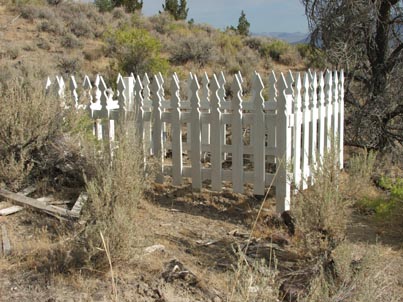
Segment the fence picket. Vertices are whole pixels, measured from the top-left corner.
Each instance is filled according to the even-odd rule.
[[[216,191],[221,191],[222,187],[222,150],[223,138],[222,140],[223,126],[221,120],[221,99],[219,95],[220,91],[220,85],[218,80],[215,73],[212,78],[211,87],[211,128],[215,130],[211,134],[211,175],[212,189]]]
[[[332,142],[332,136],[331,138],[332,132],[331,133],[332,121],[332,73],[328,70],[326,71],[325,84],[325,91],[326,113],[326,132],[325,134],[327,139],[326,140],[326,145],[327,151],[330,151]]]
[[[344,135],[344,72],[343,68],[340,72],[339,90],[340,94],[339,109],[340,118],[338,135],[339,133],[339,146],[338,144],[339,150],[339,164],[340,169],[344,169],[344,155],[343,151]]]
[[[200,113],[200,101],[198,93],[200,87],[196,76],[191,75],[190,76],[190,88],[191,92],[190,96],[191,112],[191,127],[190,131],[191,143],[191,153],[190,155],[192,168],[191,169],[192,183],[192,187],[197,190],[200,190],[202,186],[201,159],[201,136]]]
[[[172,168],[173,185],[181,185],[182,181],[182,172],[183,166],[182,151],[182,142],[181,119],[181,115],[179,107],[180,99],[180,95],[179,91],[180,87],[175,74],[173,74],[171,81],[171,96],[172,94],[171,103],[171,116],[172,140]]]
[[[242,88],[241,83],[239,75],[235,74],[232,89],[234,96],[232,100],[231,126],[232,138],[231,142],[232,150],[232,175],[233,189],[235,193],[243,193],[243,142],[242,119],[242,103],[243,101],[241,97],[242,93]]]
[[[310,117],[310,108],[309,110],[310,102],[310,97],[309,92],[310,88],[308,76],[310,76],[305,72],[303,80],[303,91],[304,89],[302,105],[303,119],[303,130],[302,153],[302,188],[303,190],[307,189],[308,185],[309,171],[310,165],[309,167],[310,148],[309,139]]]
[[[301,91],[302,87],[300,73],[297,73],[295,88],[294,113],[294,133],[293,137],[294,139],[293,146],[294,150],[293,157],[294,170],[293,173],[293,178],[296,190],[300,189],[302,179],[301,166],[301,140],[302,136],[301,135],[302,115],[301,111],[302,101]],[[289,82],[290,86],[292,84]]]
[[[253,156],[254,166],[253,164],[254,172],[254,194],[259,195],[263,195],[265,190],[265,164],[261,164],[265,162],[265,139],[261,139],[265,137],[265,127],[261,127],[265,124],[264,103],[264,99],[262,93],[264,86],[261,78],[259,74],[255,73],[252,84],[252,88],[253,94],[252,99],[254,107],[254,111],[253,112],[254,116],[253,123],[253,133],[251,141],[253,145],[253,149],[254,151]]]

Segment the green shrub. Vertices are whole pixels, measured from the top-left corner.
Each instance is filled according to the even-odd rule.
[[[279,61],[282,55],[289,51],[290,47],[291,46],[287,43],[283,41],[279,40],[275,40],[275,41],[263,43],[259,49],[259,53],[263,58],[270,57],[275,60]]]
[[[98,267],[107,264],[100,235],[100,231],[107,238],[110,251],[114,261],[129,261],[134,259],[136,249],[140,248],[141,237],[145,235],[138,232],[142,229],[136,224],[139,205],[143,204],[145,187],[143,154],[135,133],[134,124],[126,124],[123,130],[118,132],[117,146],[113,150],[113,157],[109,144],[104,143],[100,151],[98,146],[93,146],[92,158],[95,171],[94,175],[87,177],[87,191],[89,195],[89,200],[84,211],[87,223],[83,237],[90,264]],[[130,135],[122,135],[122,133],[130,133]]]
[[[61,41],[61,45],[64,47],[73,49],[74,48],[81,47],[82,45],[81,41],[77,39],[75,35],[68,33],[63,37]]]
[[[214,57],[214,44],[211,40],[207,35],[197,34],[194,33],[189,35],[175,39],[175,44],[171,52],[171,56],[170,60],[173,64],[180,65],[184,64],[190,61],[195,63],[200,66],[203,66],[211,62]]]
[[[105,36],[105,40],[107,44],[107,53],[115,58],[118,66],[118,70],[124,74],[128,74],[132,73],[141,75],[145,73],[154,73],[158,72],[167,73],[169,66],[168,61],[160,56],[161,45],[158,40],[152,37],[146,30],[133,28],[129,28],[125,27],[114,31],[109,31]]]
[[[0,182],[5,183],[7,187],[13,190],[18,190],[35,179],[37,180],[43,177],[52,177],[52,171],[58,163],[64,159],[69,152],[67,145],[67,138],[63,135],[70,132],[75,119],[80,115],[72,114],[67,110],[61,110],[59,100],[51,95],[45,95],[41,88],[41,82],[23,82],[13,78],[0,93],[0,117],[1,121],[0,128]]]
[[[309,67],[321,69],[325,68],[327,64],[326,62],[326,58],[323,52],[323,51],[308,44],[299,44],[297,45],[296,46],[297,50],[302,58],[305,60],[305,64]]]

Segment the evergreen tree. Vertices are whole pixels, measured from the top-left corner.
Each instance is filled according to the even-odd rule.
[[[180,4],[179,5],[178,0],[165,0],[165,5],[163,4],[162,6],[164,11],[168,12],[171,15],[176,19],[174,20],[186,20],[188,13],[189,9],[187,8],[187,4],[186,0],[180,0]]]
[[[241,15],[239,18],[237,29],[238,33],[241,35],[248,36],[249,34],[250,23],[249,23],[243,10],[242,9]]]
[[[187,1],[185,0],[180,0],[180,4],[178,8],[177,16],[177,20],[186,20],[187,18],[188,13],[189,9],[187,7]]]
[[[141,10],[143,6],[143,0],[112,0],[113,5],[114,7],[118,7],[120,6],[124,7],[127,12],[131,13],[136,11],[137,10]]]
[[[141,10],[143,6],[143,0],[94,0],[95,4],[101,12],[110,11],[114,8],[117,7],[124,7],[124,8],[128,13],[132,13],[136,11],[137,10]]]

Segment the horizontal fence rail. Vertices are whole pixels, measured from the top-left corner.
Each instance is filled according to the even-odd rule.
[[[118,76],[115,91],[108,86],[99,74],[93,82],[85,75],[82,85],[78,86],[74,76],[69,77],[68,89],[63,77],[47,78],[46,91],[58,95],[66,107],[73,106],[78,109],[87,110],[94,121],[94,133],[99,140],[113,141],[115,137],[115,128],[122,119],[133,121],[141,139],[146,163],[151,155],[160,161],[157,182],[163,182],[166,175],[172,176],[173,185],[181,185],[185,177],[191,179],[193,189],[201,189],[204,182],[210,183],[212,190],[220,191],[227,182],[232,183],[233,192],[243,193],[246,185],[253,185],[254,194],[263,195],[269,186],[274,185],[276,193],[276,208],[279,213],[290,209],[291,190],[303,190],[314,183],[312,168],[316,167],[336,140],[335,147],[338,153],[337,165],[343,169],[344,73],[335,71],[315,72],[308,71],[304,73],[271,74],[263,80],[258,73],[254,72],[248,93],[244,93],[244,80],[240,73],[234,75],[231,85],[227,85],[223,72],[209,76],[205,73],[201,78],[201,83],[196,75],[191,73],[186,81],[181,82],[175,73],[166,81],[160,73],[150,79],[147,74],[142,78],[133,75],[126,77]]]

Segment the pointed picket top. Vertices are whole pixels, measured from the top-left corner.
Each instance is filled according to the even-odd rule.
[[[338,80],[339,82],[338,77],[338,73],[336,69],[334,72],[333,80],[333,84],[336,88],[338,85]]]
[[[45,91],[49,91],[47,90],[51,87],[52,83],[52,82],[49,76],[48,76],[45,83]]]
[[[119,110],[122,110],[127,107],[126,106],[127,102],[125,93],[123,92],[126,90],[126,86],[124,82],[124,80],[120,73],[119,74],[117,78],[117,94],[118,100]]]
[[[272,69],[272,71],[269,75],[269,89],[268,94],[270,102],[271,101],[277,101],[278,92],[277,87],[277,79],[274,71]]]
[[[175,79],[179,86],[179,81],[180,83],[179,78],[176,72],[174,72],[173,75]]]
[[[204,99],[208,100],[209,96],[210,96],[210,92],[209,85],[210,81],[208,76],[206,72],[205,71],[202,77],[202,87],[201,92]]]
[[[121,73],[118,73],[116,84],[117,82],[117,84],[121,81],[123,81],[123,77],[122,77]]]
[[[78,88],[78,86],[76,82],[75,78],[72,74],[72,76],[70,76],[70,83],[69,81],[70,90],[74,90]]]
[[[216,75],[214,74],[213,74],[210,85],[211,91],[211,106],[212,112],[216,110],[221,107],[221,100],[219,96],[218,97],[218,92],[220,88],[220,85]]]
[[[237,76],[238,74],[238,78],[241,84],[245,83],[244,82],[243,75],[242,77],[241,71],[238,71]]]
[[[332,73],[328,70],[326,71],[325,82],[325,87],[326,101],[327,103],[331,102],[330,95],[331,95],[332,81]]]
[[[312,92],[312,108],[316,108],[317,106],[317,93],[318,83],[317,74],[318,73],[314,72],[311,84]]]
[[[180,87],[179,83],[177,79],[177,75],[174,73],[171,78],[171,94],[172,96],[171,101],[171,105],[173,109],[175,109],[179,107],[179,91]]]
[[[190,78],[189,76],[190,81],[190,85],[189,86],[191,94],[190,93],[191,98],[190,96],[191,107],[194,109],[195,108],[199,108],[200,106],[200,101],[198,93],[199,88],[200,90],[200,86],[199,84],[196,76],[193,76],[190,72]]]
[[[132,71],[130,74],[130,78],[131,77],[135,79],[136,77]]]
[[[290,93],[294,95],[294,86],[296,86],[296,81],[293,74],[291,70],[289,70],[285,78],[285,79],[287,82],[287,89]]]
[[[281,73],[280,76],[280,78],[278,82],[278,89],[279,93],[278,102],[278,108],[277,108],[279,112],[282,112],[282,114],[286,114],[287,110],[287,105],[286,98],[285,96],[288,89],[287,81],[283,73]]]
[[[142,115],[141,117],[142,111],[143,109],[144,111],[144,99],[142,93],[143,87],[141,81],[140,76],[137,75],[137,78],[134,83],[134,110],[140,116],[137,121],[138,122],[140,123],[142,120]]]
[[[142,92],[140,91],[144,88],[143,87],[140,76],[137,75],[137,78],[134,83],[134,89],[136,93],[138,92]]]
[[[301,99],[301,95],[302,85],[300,72],[296,74],[295,86],[295,90],[296,96],[294,104],[295,112],[297,112],[301,107],[302,103]]]
[[[345,81],[344,76],[344,69],[341,69],[340,74],[340,81],[343,85],[344,83],[344,79]]]
[[[90,80],[88,76],[89,75],[85,75],[83,83],[83,85],[82,85],[84,89],[92,89],[92,85]]]
[[[260,74],[255,71],[253,76],[252,83],[252,89],[255,93],[255,91],[260,91],[264,89],[264,85],[262,80]]]
[[[241,100],[242,92],[242,87],[241,82],[239,78],[238,74],[235,74],[234,79],[232,85],[232,91],[234,95],[234,97],[232,101],[232,108],[234,111],[239,110],[242,108],[242,98]]]
[[[64,98],[65,94],[65,84],[64,80],[62,76],[56,76],[57,85],[56,90],[57,93],[60,98]]]
[[[150,98],[151,93],[150,90],[150,83],[151,83],[147,73],[145,73],[143,79],[142,83],[144,88],[143,89],[143,94],[144,100],[149,100]]]
[[[101,111],[102,110],[106,110],[107,105],[107,101],[108,97],[106,93],[106,91],[108,88],[102,76],[99,76],[99,87],[98,87],[101,93],[100,98],[100,103],[102,107]]]
[[[331,71],[327,69],[326,72],[325,80],[326,84],[330,83],[331,85],[332,81],[332,73]]]
[[[226,82],[226,80],[225,75],[223,71],[222,70],[219,74],[218,79],[218,83],[221,85],[219,86],[223,88]]]
[[[70,77],[69,86],[71,94],[72,97],[76,108],[78,107],[78,95],[77,90],[78,86],[76,82],[75,78],[72,74]]]
[[[161,96],[161,84],[158,76],[155,75],[152,80],[150,88],[151,88],[153,92],[154,92],[160,96]]]
[[[309,70],[307,71],[309,76],[309,80],[312,81],[313,79],[314,74],[311,69],[307,69]]]
[[[308,109],[310,100],[309,95],[310,84],[309,81],[309,75],[306,71],[304,74],[303,82],[304,92],[303,99],[303,103],[302,105],[305,110],[307,107]]]
[[[252,89],[253,93],[252,100],[254,102],[254,106],[255,110],[259,111],[263,110],[264,103],[264,99],[262,93],[264,86],[263,82],[260,76],[256,71],[254,75],[252,82]]]
[[[320,72],[319,73],[318,83],[319,93],[319,102],[320,106],[324,105],[324,76],[322,71]]]
[[[99,87],[100,81],[100,76],[98,73],[96,76],[95,82],[94,80],[94,85],[97,87]]]
[[[125,85],[123,77],[122,77],[120,73],[117,78],[116,84],[117,82],[117,87],[119,94],[124,92],[123,91],[126,89],[126,85]]]
[[[158,81],[160,85],[160,96],[163,98],[165,96],[164,85],[165,81],[161,72],[158,72],[156,76]]]

